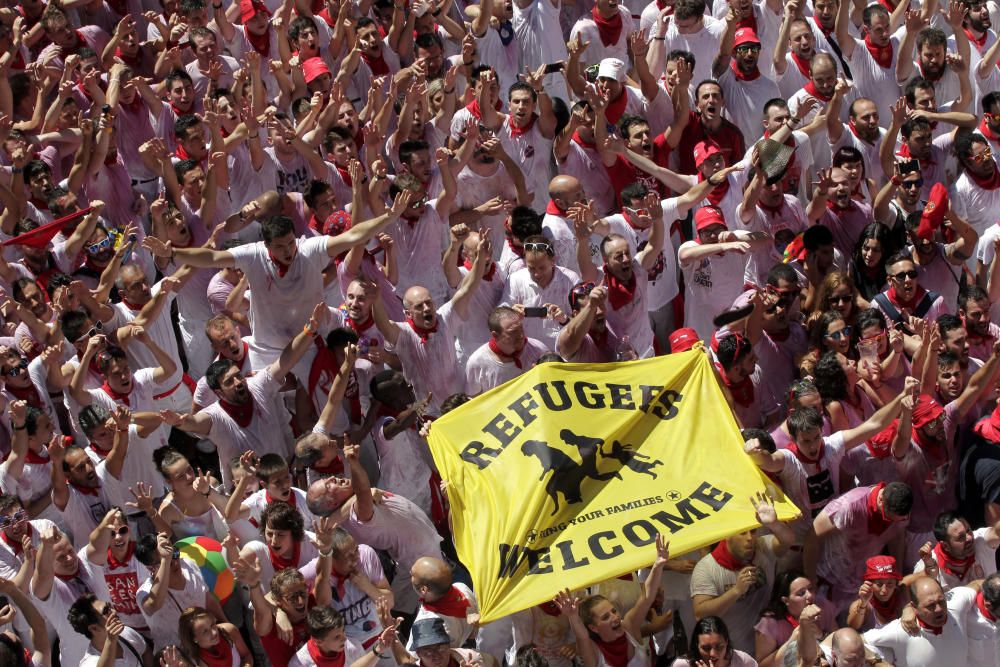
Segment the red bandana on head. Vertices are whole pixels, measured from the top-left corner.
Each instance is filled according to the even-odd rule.
[[[448,616],[456,618],[465,619],[467,615],[467,611],[471,607],[471,603],[458,588],[452,585],[450,589],[438,600],[434,602],[428,602],[421,598],[421,605],[427,610],[443,616]]]
[[[623,24],[621,12],[616,7],[614,16],[606,20],[600,13],[596,4],[592,9],[591,15],[598,29],[600,41],[604,47],[609,47],[615,45],[620,39],[623,28]]]

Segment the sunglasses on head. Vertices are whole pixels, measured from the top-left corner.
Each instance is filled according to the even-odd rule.
[[[635,209],[627,207],[623,207],[630,217],[648,217],[650,214],[649,209],[645,208],[641,208]]]
[[[22,509],[17,511],[13,514],[2,517],[0,517],[0,528],[4,528],[12,526],[28,519],[28,513]]]
[[[845,326],[844,328],[838,331],[826,334],[827,337],[833,340],[837,340],[838,341],[844,338],[849,338],[851,334],[852,328],[851,326]]]
[[[100,321],[96,321],[92,327],[87,331],[82,334],[75,342],[83,342],[93,336],[103,331],[103,323]]]
[[[913,269],[906,271],[902,271],[898,273],[890,275],[890,277],[896,280],[901,282],[908,278],[912,280],[916,280],[919,274],[917,270]]]
[[[551,255],[554,254],[553,250],[551,245],[547,243],[537,242],[531,242],[527,243],[524,243],[524,249],[527,251],[535,251],[544,252]]]
[[[867,338],[863,338],[859,339],[859,343],[873,342],[877,341],[879,342],[885,338],[887,334],[884,330],[879,333]]]
[[[103,251],[111,247],[112,241],[109,235],[103,240],[99,242],[87,246],[87,252],[90,254],[98,254]]]
[[[571,306],[574,308],[578,308],[581,300],[586,298],[596,286],[594,282],[580,282],[571,289],[570,298]]]

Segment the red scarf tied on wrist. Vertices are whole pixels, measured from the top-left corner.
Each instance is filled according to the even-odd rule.
[[[431,334],[436,333],[438,329],[437,324],[430,328],[424,328],[416,324],[413,319],[408,317],[406,321],[413,331],[419,335],[422,345],[427,343]]]
[[[620,39],[623,28],[623,24],[621,12],[616,7],[614,16],[608,19],[606,19],[600,14],[596,5],[592,9],[592,17],[597,27],[601,43],[605,47],[609,47],[615,45]]]
[[[870,34],[866,34],[864,41],[866,47],[874,60],[881,68],[886,69],[891,66],[893,54],[893,46],[891,40],[886,46],[878,46],[872,40]]]
[[[718,565],[733,572],[737,572],[750,563],[739,561],[731,552],[726,541],[722,540],[717,545],[710,554]]]
[[[426,609],[437,614],[456,618],[465,619],[469,608],[471,607],[471,603],[458,588],[452,585],[450,589],[438,600],[434,602],[429,602],[421,598],[421,605]]]
[[[963,580],[968,571],[975,563],[975,554],[966,558],[956,559],[947,554],[943,548],[942,543],[938,542],[933,549],[933,553],[942,571],[959,579]]]
[[[633,301],[635,296],[635,292],[637,287],[637,279],[634,272],[629,282],[623,282],[604,267],[605,285],[608,290],[608,296],[610,304],[615,311],[619,310]]]
[[[513,362],[518,369],[523,368],[522,362],[520,356],[524,348],[518,350],[511,354],[508,354],[502,350],[501,350],[494,337],[491,337],[488,341],[488,346],[491,352],[505,363],[509,360]]]

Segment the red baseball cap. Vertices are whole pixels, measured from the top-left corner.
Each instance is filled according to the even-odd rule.
[[[734,49],[746,44],[756,44],[760,46],[761,42],[757,34],[753,28],[749,27],[743,27],[736,31],[733,44]]]
[[[724,216],[720,208],[710,205],[704,206],[698,209],[695,214],[694,219],[696,231],[701,231],[706,228],[719,224],[727,227]]]
[[[696,167],[700,167],[706,159],[715,154],[722,152],[718,144],[713,141],[702,141],[695,145],[693,153]]]
[[[350,214],[345,211],[341,210],[331,214],[326,220],[323,226],[323,234],[333,236],[341,234],[350,229],[352,225],[352,219]]]
[[[259,13],[263,13],[268,16],[272,14],[260,0],[240,0],[241,22],[245,24]]]
[[[696,331],[691,328],[681,328],[674,331],[669,338],[671,353],[681,353],[689,350],[700,340]]]
[[[932,239],[935,231],[942,225],[949,208],[949,199],[946,187],[940,183],[935,183],[930,192],[928,200],[923,210],[917,232],[917,236],[922,239]]]
[[[870,581],[892,579],[898,581],[902,579],[897,567],[896,559],[891,556],[876,556],[869,558],[866,562],[866,571],[863,580]]]
[[[310,83],[324,74],[330,74],[330,70],[323,59],[319,57],[313,57],[306,60],[302,65],[303,76],[306,83]]]

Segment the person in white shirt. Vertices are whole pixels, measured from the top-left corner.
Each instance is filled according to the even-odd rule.
[[[96,580],[102,580],[106,585],[112,608],[117,618],[129,628],[148,634],[149,629],[136,602],[136,593],[141,585],[149,578],[149,571],[133,556],[136,544],[131,537],[131,530],[122,511],[113,507],[91,534],[86,549],[86,565]]]
[[[909,587],[910,602],[915,609],[919,628],[917,636],[910,636],[903,628],[899,618],[880,628],[869,630],[863,634],[866,643],[881,653],[883,659],[899,667],[937,667],[943,664],[966,665],[969,646],[964,619],[960,619],[948,608],[944,591],[937,581],[929,577],[921,577]]]
[[[713,64],[713,73],[722,89],[730,119],[742,130],[746,146],[752,145],[760,136],[760,128],[757,123],[761,110],[769,100],[781,97],[777,84],[761,72],[758,65],[761,49],[761,41],[754,29],[750,27],[738,27],[736,16],[731,9],[726,18],[726,29],[719,46],[719,51]]]
[[[498,306],[490,314],[487,320],[491,338],[471,354],[466,365],[466,393],[473,395],[481,394],[519,376],[534,366],[539,358],[550,350],[541,342],[524,335],[524,315],[507,306]]]
[[[82,596],[76,600],[68,610],[68,620],[74,630],[88,639],[89,643],[85,654],[79,663],[80,667],[141,667],[152,663],[152,651],[146,642],[138,632],[124,625],[110,603],[98,599],[91,593]]]
[[[802,88],[808,82],[810,61],[816,53],[816,39],[807,20],[797,13],[799,2],[789,2],[785,4],[783,19],[773,55],[773,66],[781,97],[786,99]]]
[[[597,0],[589,14],[579,19],[570,31],[570,41],[577,39],[590,44],[584,66],[590,63],[597,63],[606,58],[615,58],[628,62],[628,36],[635,29],[631,12],[617,0]]]
[[[510,275],[500,303],[516,308],[523,306],[526,310],[525,334],[540,341],[551,349],[555,344],[560,327],[567,322],[568,296],[573,286],[579,282],[579,276],[574,272],[557,264],[553,244],[546,236],[531,236],[524,242],[526,266]],[[587,242],[589,234],[578,238],[579,253],[590,251]]]
[[[860,95],[873,101],[877,109],[888,110],[900,95],[900,87],[896,80],[896,67],[900,58],[910,58],[910,51],[901,50],[899,37],[893,34],[893,20],[889,10],[881,4],[872,4],[865,8],[862,14],[864,38],[860,39],[852,34],[853,24],[849,15],[854,4],[841,1],[836,22],[837,41],[845,60],[849,64],[853,81]]]
[[[946,592],[975,580],[981,579],[996,572],[996,552],[1000,544],[1000,522],[973,530],[968,520],[956,512],[946,511],[937,516],[934,526],[934,536],[938,541],[914,567],[914,572],[924,572],[937,579]]]
[[[473,591],[465,584],[454,581],[451,567],[441,559],[434,557],[425,557],[418,560],[411,569],[411,581],[421,600],[414,622],[437,617],[443,620],[453,648],[462,647],[478,628],[479,612],[477,599]]]
[[[1000,663],[1000,627],[997,622],[1000,612],[1000,574],[994,573],[987,577],[982,583],[979,591],[969,587],[960,587],[952,590],[948,600],[949,611],[954,613],[964,622],[969,644],[968,663],[969,667],[988,667]]]

